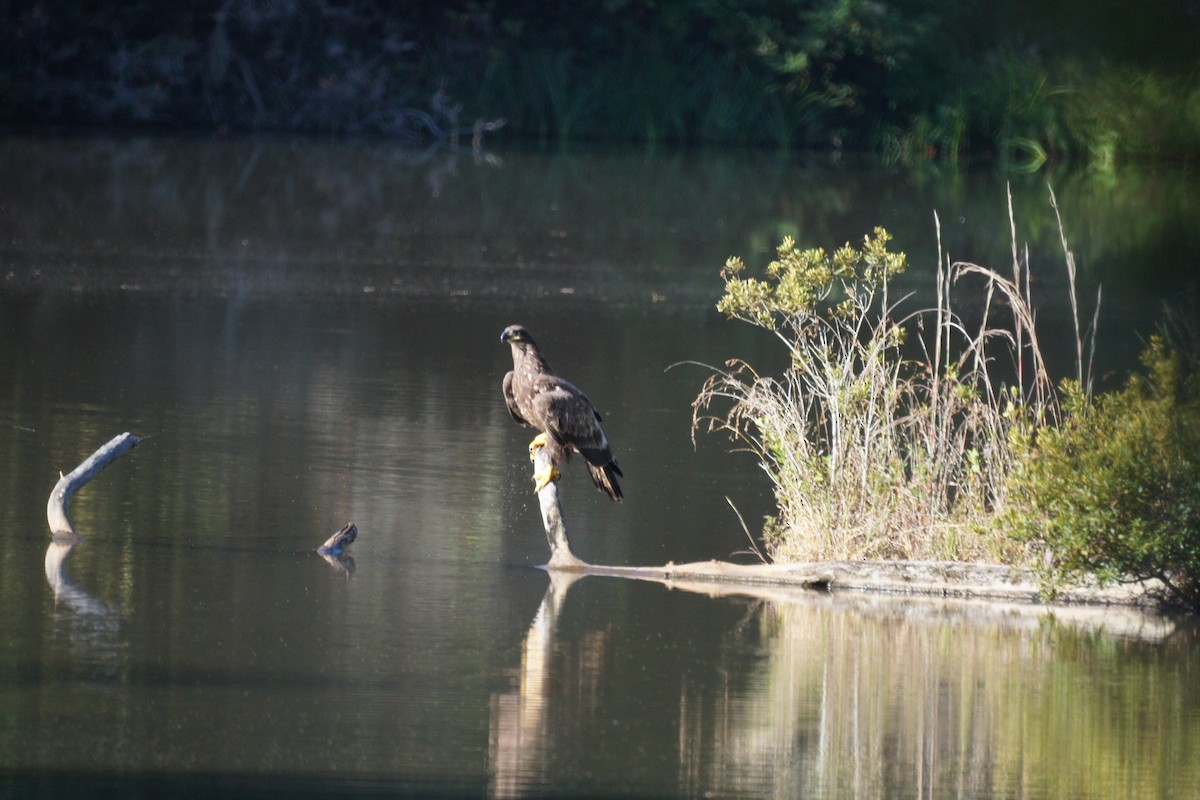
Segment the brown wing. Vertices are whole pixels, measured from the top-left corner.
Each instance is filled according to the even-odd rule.
[[[598,416],[590,402],[581,392],[568,384],[555,391],[541,395],[545,400],[548,411],[545,417],[552,428],[549,432],[562,442],[582,454],[591,451],[603,451],[608,449],[608,443],[599,423]]]
[[[615,500],[620,500],[622,493],[615,476],[621,475],[608,441],[600,425],[600,417],[586,396],[576,386],[548,375],[540,384],[532,399],[533,409],[543,428],[563,449],[580,453],[588,463],[589,472],[596,486]]]
[[[552,375],[542,375],[529,389],[529,409],[537,421],[535,425],[543,430],[560,444],[574,450],[578,450],[577,444],[582,441],[589,442],[593,435],[594,411],[588,399],[573,385]]]
[[[518,423],[529,427],[531,423],[522,416],[517,400],[514,393],[514,374],[512,370],[505,374],[502,384],[502,390],[508,411],[514,420]]]

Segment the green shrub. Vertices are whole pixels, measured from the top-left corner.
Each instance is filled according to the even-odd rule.
[[[1156,336],[1143,354],[1145,373],[1133,376],[1124,388],[1089,402],[1075,384],[1068,389],[1063,424],[1042,429],[1024,441],[1022,456],[1009,477],[1008,508],[1001,521],[1033,549],[1048,594],[1093,575],[1103,584],[1154,579],[1162,581],[1164,600],[1200,611],[1200,385],[1194,365]]]

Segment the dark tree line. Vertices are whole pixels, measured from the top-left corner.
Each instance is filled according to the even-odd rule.
[[[697,0],[684,4],[659,0],[582,0],[578,2],[380,2],[373,0],[231,0],[187,3],[62,1],[0,4],[0,121],[12,125],[47,124],[231,131],[257,130],[398,135],[414,139],[469,127],[478,119],[507,119],[506,135],[527,139],[720,143],[889,149],[896,153],[998,153],[1024,140],[1052,153],[1083,149],[1116,136],[1122,151],[1172,154],[1195,145],[1200,29],[1200,0],[1157,0],[1139,5],[1111,0],[1063,0],[1049,5],[1028,0]],[[1151,136],[1120,128],[1117,112],[1095,98],[1119,98],[1119,107],[1142,106],[1148,120],[1165,115],[1154,103],[1183,109]]]

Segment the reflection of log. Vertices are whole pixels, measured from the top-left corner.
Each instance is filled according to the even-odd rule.
[[[77,535],[67,516],[67,504],[73,494],[77,490],[109,464],[137,445],[140,440],[137,436],[127,432],[115,437],[100,448],[68,474],[62,475],[50,494],[47,506],[47,518],[51,533],[56,536],[60,535],[73,536]]]
[[[559,500],[557,481],[551,479],[538,493],[539,501],[548,543],[551,550],[551,558],[546,566],[550,569],[578,570],[587,566],[586,562],[579,559],[572,554],[563,521],[561,507]],[[542,447],[537,450],[534,460],[534,474],[546,474],[552,467],[549,452],[550,448]]]

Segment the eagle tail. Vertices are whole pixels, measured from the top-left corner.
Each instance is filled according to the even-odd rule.
[[[587,466],[593,482],[598,489],[606,494],[615,502],[620,502],[623,497],[623,493],[615,477],[623,474],[614,460],[605,464],[596,465],[589,462]]]

